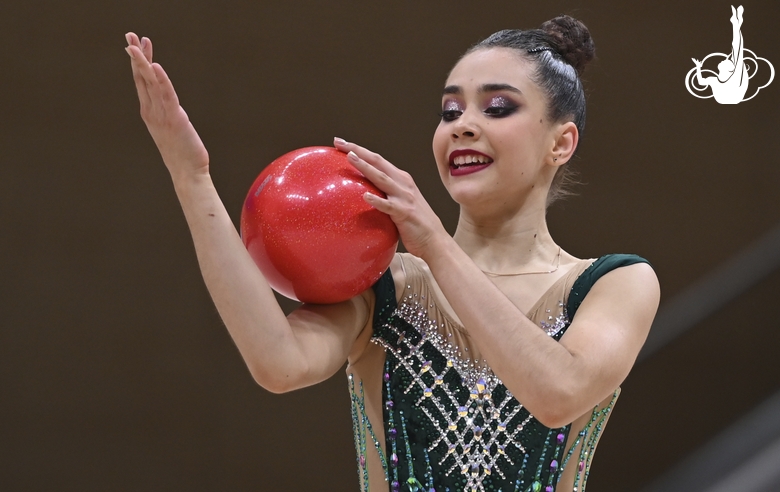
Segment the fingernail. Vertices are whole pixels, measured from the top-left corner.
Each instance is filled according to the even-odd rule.
[[[141,40],[141,45],[144,49],[147,46],[148,42],[148,38],[144,37]]]
[[[134,59],[135,57],[133,53],[132,52],[129,47],[125,47],[125,49],[131,58]]]
[[[357,155],[352,151],[350,151],[347,155],[348,159],[354,162],[358,162],[359,159]]]
[[[126,33],[125,37],[128,44],[131,44],[131,35],[130,33]]]
[[[334,138],[334,143],[341,145],[343,145],[347,143],[344,139],[337,137]]]

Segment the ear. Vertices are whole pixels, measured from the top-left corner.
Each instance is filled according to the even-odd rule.
[[[562,165],[568,162],[576,150],[579,138],[579,134],[576,126],[573,122],[569,121],[564,123],[559,124],[555,134],[556,138],[549,156],[549,164],[555,167]]]

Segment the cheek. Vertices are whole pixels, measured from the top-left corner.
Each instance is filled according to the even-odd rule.
[[[496,124],[493,136],[494,142],[504,148],[512,149],[513,152],[527,153],[537,146],[544,139],[545,135],[541,129],[528,125],[506,126],[500,127]]]

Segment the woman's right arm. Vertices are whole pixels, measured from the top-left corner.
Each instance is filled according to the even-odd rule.
[[[285,316],[267,282],[248,254],[210,179],[208,153],[186,114],[180,105],[170,79],[160,65],[152,62],[152,44],[146,37],[141,40],[133,33],[128,33],[126,37],[143,119],[158,148],[169,171],[193,238],[198,260],[205,283],[224,322],[256,381],[271,392],[283,392],[317,383],[331,376],[342,366],[360,332],[369,325],[372,300],[370,290],[343,303],[331,305],[304,305],[289,316]]]

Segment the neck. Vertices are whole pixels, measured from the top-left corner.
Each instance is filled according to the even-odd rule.
[[[524,207],[515,211],[491,215],[477,215],[462,207],[460,213],[458,225],[454,237],[455,241],[464,251],[482,270],[499,273],[516,272],[525,270],[542,271],[550,269],[559,253],[559,247],[555,243],[549,233],[546,222],[546,211],[543,205],[534,207]]]

